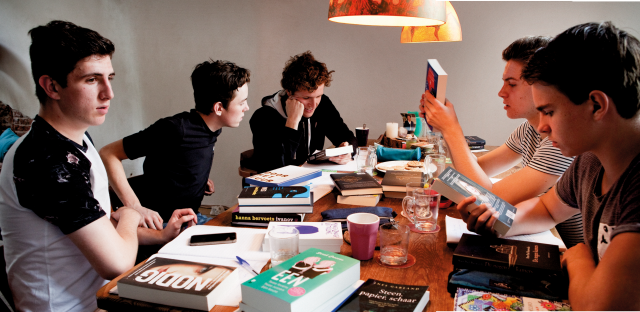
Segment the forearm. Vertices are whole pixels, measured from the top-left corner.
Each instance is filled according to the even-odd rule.
[[[590,282],[596,270],[596,266],[592,258],[586,258],[573,260],[566,266],[569,277],[569,285],[568,296],[574,310],[584,310],[582,309],[590,310],[589,297],[593,296],[594,292]],[[583,308],[578,308],[583,304]]]
[[[133,207],[141,206],[139,200],[129,184],[122,164],[122,160],[118,158],[113,148],[114,143],[112,143],[100,150],[100,155],[108,175],[109,184],[122,202],[124,206]]]
[[[163,236],[161,230],[156,230],[147,228],[143,228],[139,227],[137,230],[137,234],[139,245],[152,245],[165,244],[168,242]]]
[[[476,158],[470,151],[463,134],[462,130],[459,125],[449,127],[446,131],[442,131],[444,139],[447,143],[451,156],[453,164],[458,172],[490,191],[492,190],[493,184],[478,163]]]
[[[121,257],[125,259],[132,259],[132,262],[135,262],[136,255],[139,242],[137,232],[139,221],[139,214],[136,218],[132,217],[121,217],[116,226],[116,231],[120,237],[122,241],[121,248]]]
[[[517,210],[513,223],[506,236],[511,236],[536,233],[548,230],[555,226],[559,222],[556,222],[550,213],[549,213],[540,197],[536,197],[520,203],[515,206]]]

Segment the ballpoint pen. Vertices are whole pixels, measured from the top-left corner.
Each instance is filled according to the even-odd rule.
[[[258,273],[250,266],[248,262],[238,256],[236,256],[238,263],[244,268],[250,272],[256,275],[260,274]]]

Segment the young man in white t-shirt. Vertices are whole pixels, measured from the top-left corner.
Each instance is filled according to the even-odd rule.
[[[114,94],[110,84],[115,74],[111,62],[114,47],[111,42],[94,31],[63,21],[53,21],[48,24],[31,29],[32,44],[30,48],[33,76],[40,108],[29,132],[19,139],[6,154],[0,178],[0,224],[5,247],[6,269],[16,308],[20,311],[92,311],[96,309],[96,291],[105,283],[105,279],[112,279],[133,267],[138,244],[156,244],[167,242],[179,234],[181,225],[194,219],[195,215],[190,209],[174,213],[166,230],[156,231],[140,228],[141,215],[131,208],[120,209],[112,215],[108,193],[108,181],[105,169],[87,131],[88,127],[103,124]]]
[[[539,121],[539,115],[534,106],[531,86],[521,78],[523,68],[537,49],[545,46],[551,38],[538,36],[527,36],[516,40],[503,50],[502,57],[506,63],[503,75],[503,86],[498,94],[502,98],[507,115],[511,119],[526,119],[510,136],[506,142],[498,148],[477,159],[470,151],[459,123],[452,103],[447,100],[445,105],[433,97],[428,91],[423,94],[420,107],[421,112],[426,115],[428,123],[441,131],[450,149],[452,160],[457,170],[511,204],[515,204],[543,193],[550,189],[570,165],[574,158],[563,156],[558,148],[554,147],[545,135],[535,131]],[[583,241],[581,218],[579,214],[556,227],[568,248]],[[522,161],[523,169],[495,183],[488,178],[507,170]]]

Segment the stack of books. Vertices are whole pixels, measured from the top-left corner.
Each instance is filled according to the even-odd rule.
[[[282,186],[290,186],[316,178],[322,176],[322,171],[318,169],[306,168],[291,165],[272,170],[245,178],[245,182],[253,186],[273,187]]]
[[[303,222],[305,214],[287,213],[241,213],[239,207],[237,207],[232,211],[232,215],[231,226],[239,226],[243,227],[247,226],[252,227],[268,227],[270,222]]]
[[[366,173],[349,173],[337,174],[331,174],[330,176],[334,183],[336,188],[340,194],[337,195],[337,203],[366,206],[375,206],[380,199],[380,195],[383,194],[383,190],[381,186],[373,177]]]
[[[480,138],[476,136],[465,136],[468,145],[471,150],[483,150],[486,143],[485,140]]]
[[[266,234],[263,241],[263,251],[270,251],[270,240],[269,231],[276,226],[289,226],[297,228],[299,232],[299,251],[302,252],[310,248],[317,248],[333,252],[339,252],[343,242],[342,228],[340,222],[271,222],[268,226]]]
[[[268,187],[263,187],[253,186],[252,187],[244,188],[238,196],[239,209],[236,215],[241,214],[269,213],[273,214],[278,213],[294,214],[303,213],[313,213],[313,194],[310,190],[309,186]],[[249,220],[250,215],[238,215],[244,217],[239,219]],[[279,216],[282,217],[291,218],[290,214],[289,216]]]
[[[320,311],[331,311],[354,292],[360,280],[360,262],[350,257],[316,248],[310,248],[303,252],[257,276],[241,284],[242,300],[240,304],[240,311],[271,312],[297,312]]]
[[[394,198],[404,198],[406,195],[406,187],[407,183],[414,182],[423,182],[423,172],[413,171],[402,171],[388,170],[385,174],[381,184],[385,197]]]

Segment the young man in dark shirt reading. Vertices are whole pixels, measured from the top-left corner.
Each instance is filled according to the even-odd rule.
[[[549,139],[566,156],[576,156],[575,160],[554,187],[544,195],[516,204],[518,210],[508,236],[539,232],[550,228],[580,211],[583,217],[585,241],[565,251],[562,262],[569,275],[569,300],[573,310],[640,310],[640,289],[637,285],[640,275],[636,265],[640,262],[640,167],[640,60],[640,41],[626,32],[615,27],[610,22],[578,24],[557,36],[545,47],[536,51],[523,72],[524,79],[532,85],[533,102],[540,113],[538,132],[547,134]],[[465,208],[476,199],[472,197],[461,201],[457,208],[469,229],[487,235],[496,235],[491,226],[496,222],[492,208],[482,205],[468,213]]]
[[[344,122],[335,106],[324,93],[324,89],[330,85],[332,71],[328,71],[326,65],[316,60],[309,50],[307,52],[291,57],[283,69],[281,84],[284,89],[262,99],[262,107],[256,110],[250,121],[253,138],[254,153],[247,166],[261,173],[267,171],[289,165],[302,165],[315,150],[323,151],[325,136],[336,146],[344,146],[351,145],[354,149],[353,153],[332,157],[328,160],[340,164],[345,164],[349,162],[357,146],[357,141],[353,133]]]
[[[172,216],[165,230],[160,231],[138,228],[142,216],[127,206],[111,214],[106,171],[87,131],[88,127],[103,124],[114,94],[110,83],[115,74],[111,62],[114,47],[111,41],[101,36],[97,32],[62,21],[53,21],[46,25],[34,28],[29,33],[32,39],[30,50],[32,72],[40,108],[29,132],[19,139],[6,154],[0,178],[0,223],[5,249],[6,271],[17,311],[93,311],[97,308],[96,292],[108,279],[112,279],[133,267],[138,244],[163,244],[178,236],[182,224],[194,220],[196,215],[188,209],[177,210]]]
[[[109,176],[109,182],[123,204],[134,208],[143,215],[144,226],[162,229],[163,220],[168,219],[176,208],[191,208],[197,212],[205,194],[213,194],[215,185],[209,178],[217,139],[224,127],[238,127],[248,107],[247,100],[250,75],[249,71],[230,62],[222,61],[207,61],[197,65],[191,76],[195,102],[195,109],[158,120],[146,129],[109,144],[99,150]],[[144,156],[143,175],[135,179],[127,180],[121,161],[125,159],[135,159]],[[198,225],[211,219],[198,214]]]

